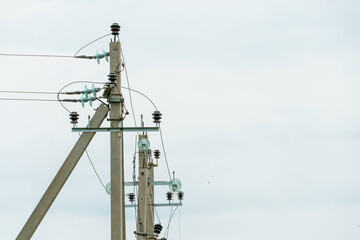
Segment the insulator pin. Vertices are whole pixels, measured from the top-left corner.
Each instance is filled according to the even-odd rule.
[[[177,194],[178,198],[180,201],[183,200],[184,194],[182,191],[179,191]]]
[[[153,117],[153,122],[156,123],[160,123],[161,121],[162,115],[160,111],[154,111],[153,115],[152,113]]]
[[[171,192],[167,192],[166,195],[168,201],[171,201],[173,197],[173,193]]]
[[[154,150],[154,155],[155,159],[159,159],[160,157],[160,151],[158,150]]]
[[[70,118],[72,124],[77,124],[78,123],[79,115],[77,112],[72,112],[69,114]]]
[[[115,83],[117,79],[117,74],[113,72],[111,72],[108,76],[108,78],[111,83]]]
[[[158,235],[159,234],[161,233],[162,229],[163,228],[161,224],[155,224],[154,227],[154,233]]]
[[[135,194],[133,193],[129,193],[128,196],[130,202],[133,203],[135,199]]]
[[[113,23],[111,26],[111,29],[112,35],[116,36],[119,35],[120,27],[121,26],[117,23]]]

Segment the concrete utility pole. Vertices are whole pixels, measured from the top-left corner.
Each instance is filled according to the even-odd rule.
[[[60,191],[75,167],[81,157],[94,136],[96,132],[83,132],[73,148],[56,175],[41,199],[28,220],[15,240],[29,240],[34,233],[54,201]],[[108,108],[102,104],[97,110],[91,121],[89,126],[97,128],[100,126],[106,117],[108,112]]]
[[[153,166],[148,161],[149,157],[148,148],[139,149],[139,177],[138,182],[139,186],[138,195],[138,208],[137,231],[137,240],[148,240],[150,236],[153,240],[154,228],[153,220],[154,214],[154,210],[153,201],[154,203],[153,186],[150,186],[150,184],[153,180]],[[149,143],[147,135],[139,135],[139,143]]]
[[[154,167],[158,167],[158,160],[160,156],[159,150],[155,150],[154,154],[157,164],[152,161],[150,146],[147,133],[149,131],[160,131],[159,126],[162,114],[156,110],[153,114],[154,123],[156,123],[156,127],[144,127],[143,121],[141,127],[123,127],[124,114],[124,100],[121,91],[121,70],[122,66],[121,55],[121,45],[119,39],[119,34],[120,28],[119,24],[115,23],[110,26],[114,38],[109,45],[109,53],[99,54],[95,56],[81,56],[81,58],[98,59],[110,56],[110,68],[109,81],[103,94],[103,97],[107,98],[109,105],[101,104],[90,122],[86,128],[79,128],[74,125],[72,132],[82,132],[80,137],[58,172],[28,220],[19,234],[16,240],[29,240],[34,233],[49,209],[87,147],[94,136],[96,132],[110,132],[110,138],[111,192],[111,240],[126,240],[124,163],[124,147],[123,132],[143,132],[139,136],[139,173],[138,182],[128,182],[127,186],[138,186],[137,204],[132,204],[126,207],[138,207],[137,226],[137,231],[135,231],[138,240],[144,240],[157,239],[161,231],[162,227],[159,223],[154,225],[154,207],[159,206],[182,206],[181,202],[183,193],[180,194],[181,182],[177,179],[173,179],[168,182],[162,181],[154,182]],[[180,203],[154,204],[154,185],[168,185],[173,192],[178,191]],[[110,109],[110,127],[106,128],[100,128]],[[78,115],[76,112],[71,112],[70,118],[74,124],[77,123]],[[89,93],[85,87],[86,101],[92,101],[86,96]],[[131,202],[134,202],[134,194],[132,194]],[[95,99],[97,99],[95,89],[94,90]],[[82,97],[82,103],[85,103]]]
[[[125,202],[124,179],[124,153],[123,132],[110,132],[111,160],[111,240],[126,240],[125,221]],[[114,36],[114,41],[110,42],[110,72],[117,74],[116,86],[113,91],[109,99],[110,107],[110,116],[111,128],[116,128],[123,127],[123,103],[121,91],[121,75],[120,73],[122,65],[121,60],[121,47],[118,35],[119,34],[120,26],[114,23],[111,27],[112,33]]]

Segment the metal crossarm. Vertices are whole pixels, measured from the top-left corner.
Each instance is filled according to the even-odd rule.
[[[113,128],[95,128],[89,127],[91,128],[72,128],[72,132],[154,132],[159,131],[159,127],[131,127]]]

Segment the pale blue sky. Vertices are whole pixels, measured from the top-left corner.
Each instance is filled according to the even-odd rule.
[[[147,94],[163,113],[163,130],[170,167],[182,181],[185,198],[181,213],[181,239],[219,239],[318,240],[359,239],[360,233],[359,151],[360,135],[359,31],[358,27],[360,7],[358,1],[264,1],[188,1],[42,1],[14,0],[1,4],[0,28],[1,32],[0,53],[58,54],[71,55],[86,43],[109,32],[109,26],[117,21],[122,27],[120,36],[132,87]],[[0,239],[14,239],[24,224],[77,139],[77,135],[71,132],[67,112],[57,103],[8,102],[0,101],[2,112],[0,146]],[[98,182],[87,159],[83,157],[32,239],[110,239],[109,199]],[[105,81],[109,66],[103,61],[99,66],[95,61],[63,59],[13,58],[0,57],[1,90],[56,91],[69,82],[78,80]],[[89,152],[103,180],[109,182],[109,156],[108,135],[102,134],[95,137],[89,148]],[[148,124],[153,108],[146,100],[135,94],[134,101],[136,114],[144,113]],[[130,133],[126,142],[126,177],[130,178],[134,138]],[[109,39],[105,38],[81,52],[89,55],[107,48]],[[179,216],[175,215],[169,239],[179,239]],[[86,124],[86,114],[93,114],[90,108],[83,110],[80,105],[66,105],[82,114],[81,123]],[[133,239],[133,211],[128,211],[128,239]],[[159,180],[166,178],[166,169],[162,161],[158,172]],[[159,135],[151,134],[153,148],[160,148]],[[161,209],[162,222],[166,222],[169,210]],[[159,189],[160,198],[167,189]],[[73,89],[81,89],[84,85],[76,85]]]

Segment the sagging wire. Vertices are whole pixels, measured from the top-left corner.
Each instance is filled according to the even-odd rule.
[[[68,84],[67,84],[60,89],[57,94],[57,98],[61,105],[62,105],[64,109],[70,113],[70,111],[63,105],[61,101],[62,101],[59,97],[60,94],[64,94],[62,92],[62,90],[69,86],[73,84],[80,83],[87,83],[100,84],[104,84],[104,82],[85,81],[84,81],[75,81]],[[90,163],[93,169],[93,170],[101,184],[105,190],[106,192],[106,187],[105,185],[101,179],[97,171],[93,162],[90,157],[89,153],[88,152],[86,148],[85,151],[85,152]],[[79,132],[79,139],[81,135]]]
[[[131,108],[134,122],[136,128],[137,126],[136,119],[134,109],[132,98],[131,92],[131,88],[130,86],[128,74],[127,70],[127,66],[125,60],[122,48],[121,49],[121,55],[123,60],[123,64],[125,65],[123,65],[125,72],[125,74],[127,82],[128,88],[124,87],[121,87],[129,90],[129,95]],[[121,42],[120,43],[121,45]]]
[[[174,210],[173,212],[171,211],[168,224],[166,229],[164,233],[164,237],[167,238],[168,238],[169,233],[170,229],[170,224],[174,216],[176,211],[179,207],[178,205]]]
[[[17,57],[43,57],[60,58],[75,58],[75,56],[60,55],[56,55],[40,54],[21,54],[5,53],[0,53],[0,56],[4,56]]]
[[[13,94],[11,93],[20,94],[57,94],[57,92],[51,92],[35,91],[15,91],[5,90],[1,90],[0,93],[8,93]]]
[[[55,102],[53,101],[57,102],[60,101],[61,104],[61,100],[45,99],[36,99],[20,98],[0,98],[0,100],[7,101],[34,101],[49,102]]]
[[[113,35],[110,33],[108,34],[106,34],[101,37],[98,38],[85,45],[78,50],[74,55],[73,57],[76,57],[79,52],[88,46],[97,41],[101,39],[107,37],[105,36]]]
[[[122,48],[121,50],[121,54],[123,61],[123,66],[125,71],[125,75],[127,82],[128,87],[120,87],[129,91],[129,95],[131,108],[135,126],[136,128],[137,126],[135,114],[132,98],[132,94],[131,93],[132,91],[137,93],[143,96],[144,97],[154,106],[155,110],[158,110],[157,106],[154,103],[150,98],[141,92],[131,88],[127,70],[127,66],[125,60],[124,54]],[[164,141],[163,138],[160,123],[159,125],[160,135],[162,147],[164,153],[165,161],[169,177],[170,182],[171,180],[171,175],[169,166],[165,149]],[[167,229],[168,232],[169,230],[169,225],[173,215],[172,212],[173,207],[171,207],[169,223]],[[155,206],[154,209],[159,222],[161,225],[161,221],[156,208]],[[138,223],[139,219],[137,219]],[[139,133],[136,134],[139,135]]]
[[[64,89],[69,86],[73,84],[80,83],[85,83],[102,84],[106,84],[105,82],[101,82],[89,81],[74,81],[72,82],[67,84],[60,89],[57,94],[57,98],[60,103],[65,110],[70,113],[70,109],[69,111],[68,108],[66,108],[62,102],[62,101],[59,96],[59,95],[64,93],[62,93],[63,89]],[[107,105],[106,103],[105,105]]]
[[[86,148],[85,151],[85,152],[90,163],[93,169],[93,170],[97,177],[103,187],[106,193],[106,187],[102,180],[101,179],[95,167],[93,162],[92,161],[88,152]],[[80,136],[80,133],[78,133],[80,139],[81,134]]]

